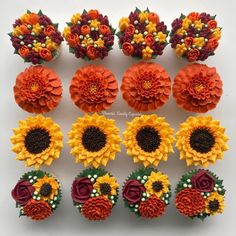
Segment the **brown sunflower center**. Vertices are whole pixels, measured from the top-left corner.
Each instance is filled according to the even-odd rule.
[[[51,194],[52,190],[52,186],[48,183],[44,183],[41,187],[40,189],[40,193],[39,191],[40,195],[41,195],[45,197],[49,196]]]
[[[215,200],[209,202],[209,209],[214,212],[216,212],[219,208],[219,202],[216,198]]]
[[[153,181],[152,187],[155,192],[160,192],[163,188],[163,183],[160,181],[155,181],[154,183]]]
[[[142,128],[137,132],[136,137],[137,142],[141,149],[145,151],[146,152],[152,152],[156,150],[159,147],[161,140],[160,136],[157,130],[150,126],[147,126]]]
[[[111,190],[111,186],[107,183],[101,183],[100,186],[100,190],[102,195],[105,195],[110,194]]]
[[[91,152],[96,152],[102,149],[106,144],[106,135],[101,129],[97,127],[92,126],[87,128],[86,128],[82,136],[82,143],[85,149]]]
[[[199,128],[192,132],[192,133],[190,137],[190,144],[191,148],[192,148],[198,152],[202,153],[206,153],[210,151],[214,145],[215,144],[215,140],[213,135],[212,135],[208,129],[204,128]]]
[[[31,154],[36,154],[40,153],[45,150],[49,147],[51,142],[51,138],[49,133],[46,129],[42,128],[36,128],[31,130],[27,133],[27,134],[24,141],[25,146],[28,152],[33,153]]]

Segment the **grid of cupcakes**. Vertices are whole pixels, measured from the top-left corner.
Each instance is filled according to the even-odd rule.
[[[168,176],[159,171],[152,168],[143,168],[133,172],[127,179],[124,184],[122,193],[124,202],[126,207],[132,212],[136,214],[137,216],[145,218],[156,218],[162,216],[165,211],[166,207],[170,202],[171,192],[171,188]]]
[[[115,177],[114,177],[108,172],[103,169],[99,168],[89,168],[81,172],[75,179],[72,184],[71,193],[72,200],[74,205],[86,219],[94,221],[104,220],[111,215],[112,209],[115,205],[118,199],[118,193],[119,185]]]
[[[49,217],[57,208],[60,203],[62,196],[61,187],[60,183],[55,176],[49,173],[39,170],[31,171],[24,174],[17,183],[13,189],[11,193],[12,197],[16,202],[16,207],[20,209],[19,217],[25,216],[33,220],[43,220]]]
[[[208,217],[218,214],[222,214],[224,210],[224,200],[225,190],[223,184],[223,180],[219,179],[215,174],[208,170],[198,169],[189,172],[183,175],[176,188],[176,193],[175,204],[178,211],[183,215],[187,217],[193,218],[197,218],[203,220]]]

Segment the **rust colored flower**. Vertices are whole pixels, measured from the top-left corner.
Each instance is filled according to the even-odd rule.
[[[188,111],[192,112],[203,113],[215,108],[219,101],[223,92],[222,88],[223,86],[222,82],[218,73],[217,73],[215,68],[211,68],[205,65],[196,63],[194,64],[188,65],[179,71],[177,75],[174,80],[173,91],[173,95],[176,100],[178,106],[183,108]]]
[[[44,201],[37,201],[32,199],[32,200],[27,203],[24,207],[23,210],[24,210],[24,214],[28,217],[29,217],[33,220],[43,220],[50,216],[52,212],[52,210],[48,203]]]
[[[131,46],[133,45],[128,42],[124,42],[126,43],[123,43],[122,48],[123,53],[128,56],[133,54],[134,50],[133,46]]]
[[[209,39],[207,43],[207,47],[212,50],[215,50],[218,46],[219,45],[218,40],[214,39],[215,38],[210,38],[212,39]]]
[[[112,209],[112,205],[110,201],[105,197],[101,196],[97,197],[95,197],[91,198],[85,202],[82,208],[82,213],[87,219],[92,220],[105,220],[111,213]]]
[[[16,81],[14,88],[14,94],[16,103],[24,110],[33,113],[44,113],[48,112],[53,109],[57,106],[61,98],[62,94],[62,86],[60,78],[56,74],[55,72],[48,68],[43,66],[31,66],[28,68],[26,68],[24,72],[22,72],[17,76]]]
[[[28,47],[26,46],[21,46],[23,47],[19,48],[18,52],[20,56],[24,58],[28,56],[30,53],[30,51]]]
[[[97,112],[108,109],[112,104],[115,100],[117,95],[118,89],[118,85],[116,79],[111,71],[102,66],[90,65],[83,67],[77,71],[72,79],[70,87],[70,91],[71,97],[75,104],[81,109],[85,112]]]
[[[55,30],[54,26],[50,25],[49,25],[45,27],[44,30],[44,34],[47,36],[51,36],[55,31]]]
[[[215,20],[210,20],[207,24],[210,29],[215,29],[217,26],[217,21]]]
[[[180,213],[186,216],[192,217],[197,215],[204,211],[205,207],[205,201],[203,197],[200,192],[194,189],[188,188],[185,189],[181,191],[176,195],[175,202],[176,207]]]
[[[155,39],[152,34],[147,34],[145,38],[145,41],[148,46],[152,46],[155,42]]]
[[[68,34],[66,38],[67,42],[68,42],[69,46],[73,47],[77,47],[80,41],[79,38],[80,37],[76,34]]]
[[[145,201],[140,203],[139,210],[140,213],[142,217],[149,218],[156,218],[160,216],[164,213],[166,205],[165,205],[163,201],[158,198],[154,196],[152,196]]]
[[[166,103],[169,98],[170,93],[171,89],[171,81],[168,74],[162,66],[158,64],[154,63],[149,63],[141,62],[136,64],[135,64],[128,69],[123,76],[121,88],[123,98],[125,99],[128,105],[137,111],[149,111],[154,110]]]
[[[191,47],[193,43],[193,41],[194,41],[192,37],[186,37],[184,40],[184,42],[186,46],[187,47]]]
[[[193,50],[192,48],[189,52],[188,50],[187,57],[188,61],[193,62],[197,60],[200,54],[199,50],[195,48]]]
[[[126,28],[126,31],[125,31],[127,35],[132,36],[133,36],[133,35],[135,32],[135,26],[131,24]]]
[[[91,31],[89,26],[87,25],[83,25],[81,28],[81,33],[84,35],[86,35],[90,33],[90,31]]]
[[[150,12],[148,16],[148,20],[155,24],[157,24],[161,21],[160,20],[159,16],[155,13],[154,12]]]
[[[99,15],[99,11],[95,9],[95,10],[92,9],[88,11],[88,15],[93,19],[96,19]]]
[[[41,49],[39,52],[39,56],[46,61],[48,61],[52,60],[53,57],[51,51],[49,49],[45,48]]]
[[[90,44],[87,48],[87,53],[86,54],[89,58],[93,60],[97,58],[97,51],[95,47],[91,45]]]
[[[104,35],[110,34],[111,31],[109,26],[105,25],[100,25],[99,28],[99,32]]]
[[[189,19],[193,22],[198,20],[199,18],[199,13],[197,12],[192,12],[188,14],[187,18]]]

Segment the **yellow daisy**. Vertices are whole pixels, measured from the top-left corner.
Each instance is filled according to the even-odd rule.
[[[160,197],[164,194],[168,192],[169,192],[170,183],[167,175],[161,173],[160,171],[156,172],[152,171],[149,177],[148,178],[147,182],[145,183],[145,187],[148,194],[153,195],[157,196],[155,197]]]
[[[212,192],[208,198],[206,200],[206,208],[205,212],[208,214],[214,215],[218,213],[223,213],[224,209],[224,196],[219,194],[216,192]]]
[[[34,166],[36,170],[43,164],[47,165],[51,165],[52,161],[59,158],[60,152],[63,145],[63,135],[59,125],[53,122],[52,118],[48,118],[41,115],[38,115],[34,117],[29,117],[25,120],[19,121],[19,127],[14,129],[13,128],[14,135],[10,138],[13,145],[12,150],[14,152],[17,154],[16,159],[21,161],[25,161],[26,166]]]
[[[115,125],[115,121],[111,119],[108,119],[104,116],[95,113],[92,115],[86,115],[83,117],[79,117],[76,122],[72,126],[72,130],[68,133],[69,139],[68,143],[72,148],[70,153],[76,157],[76,163],[82,162],[85,167],[91,165],[96,168],[101,165],[106,166],[109,160],[114,160],[117,152],[120,152],[120,145],[121,139],[119,136],[119,129]]]
[[[212,116],[201,117],[203,116],[193,117],[191,116],[184,122],[180,126],[180,128],[176,135],[177,139],[176,147],[180,150],[180,159],[186,160],[187,166],[191,165],[208,167],[209,164],[213,164],[217,159],[223,159],[223,152],[229,149],[227,143],[228,138],[225,134],[225,128],[221,126],[219,120],[213,120]]]
[[[154,114],[152,115],[143,115],[139,117],[134,118],[132,121],[127,123],[127,127],[123,134],[124,138],[124,144],[127,150],[127,154],[133,157],[135,163],[141,162],[146,167],[150,165],[157,166],[160,161],[167,161],[168,155],[169,152],[173,152],[172,144],[174,141],[174,131],[166,121],[164,117],[159,117]]]
[[[54,177],[50,177],[46,175],[42,178],[37,179],[37,182],[33,184],[35,191],[37,191],[39,195],[44,201],[51,200],[58,194],[58,190],[60,186],[56,179]]]
[[[100,194],[105,196],[108,197],[110,195],[115,195],[117,194],[117,190],[119,186],[115,177],[111,177],[108,173],[105,175],[97,178],[95,184],[93,185],[94,189],[96,189]]]

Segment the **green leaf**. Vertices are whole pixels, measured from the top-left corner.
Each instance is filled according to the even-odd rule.
[[[180,19],[184,19],[186,16],[185,15],[181,13]]]
[[[27,13],[30,14],[31,12],[31,11],[27,9]]]
[[[137,7],[136,7],[134,12],[139,14],[140,12],[141,14],[141,10]]]
[[[82,14],[87,14],[87,11],[84,9]]]
[[[58,29],[58,25],[60,24],[57,23],[52,25],[55,26],[53,27],[57,30]]]
[[[39,16],[43,16],[44,15],[42,11],[40,9],[38,13]]]

